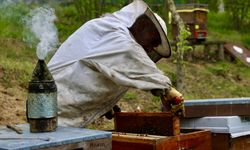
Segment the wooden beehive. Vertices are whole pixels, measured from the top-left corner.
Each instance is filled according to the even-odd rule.
[[[191,42],[194,43],[198,42],[203,41],[206,39],[207,33],[207,14],[208,12],[207,5],[201,4],[184,4],[186,5],[181,5],[177,6],[177,11],[180,16],[185,24],[187,25],[191,33],[191,36],[187,39]],[[177,23],[173,21],[172,26],[172,32],[174,39],[175,40],[176,40],[178,33]]]
[[[115,124],[115,131],[120,132],[133,133],[144,134],[159,135],[163,135],[167,136],[174,135],[174,130],[179,130],[180,126],[177,120],[177,122],[175,121],[179,118],[177,118],[170,113],[166,112],[160,113],[131,113],[127,112],[129,113],[116,113],[114,118]]]
[[[211,150],[211,134],[209,131],[203,130],[195,130],[197,131],[192,130],[192,132],[186,133],[182,133],[181,135],[177,136],[166,136],[148,135],[130,134],[132,133],[125,134],[117,133],[113,133],[112,136],[112,149],[115,150],[175,150],[182,149],[203,150]]]
[[[212,133],[212,148],[215,150],[224,150],[222,149],[229,150],[249,150],[250,148],[250,135],[247,135],[235,138],[232,138],[230,134],[222,133]]]
[[[181,130],[181,133],[179,135],[175,135],[174,132],[178,126],[176,126],[176,118],[169,113],[115,113],[115,131],[112,135],[112,149],[115,150],[168,150],[183,149],[206,150],[211,150],[211,133],[206,130]]]
[[[250,149],[250,131],[249,133],[250,125],[250,98],[222,98],[218,99],[211,99],[191,100],[185,101],[184,105],[185,105],[185,117],[181,121],[181,128],[205,129],[209,129],[212,134],[212,149],[217,150],[246,150]]]

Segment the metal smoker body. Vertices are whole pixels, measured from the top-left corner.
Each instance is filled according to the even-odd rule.
[[[37,64],[33,72],[31,81],[29,82],[28,91],[28,97],[26,105],[27,118],[30,125],[30,131],[33,132],[47,132],[56,130],[57,124],[57,90],[55,82],[53,78],[48,69],[44,60],[38,60]]]

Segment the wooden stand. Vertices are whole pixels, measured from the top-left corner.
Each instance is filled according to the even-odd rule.
[[[0,150],[11,150],[30,149],[34,150],[38,149],[47,150],[112,150],[112,138],[111,140],[112,135],[111,132],[100,131],[81,128],[63,127],[59,126],[55,132],[37,133],[30,133],[29,124],[25,124],[21,125],[14,126],[21,129],[22,135],[17,133],[11,129],[5,127],[3,128],[0,127]]]

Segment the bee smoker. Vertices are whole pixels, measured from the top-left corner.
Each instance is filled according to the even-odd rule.
[[[30,125],[30,132],[47,132],[56,130],[57,126],[57,90],[55,82],[51,74],[48,69],[46,64],[44,60],[39,59],[35,68],[33,72],[31,81],[29,82],[28,89],[28,96],[26,104],[26,109],[27,119]]]

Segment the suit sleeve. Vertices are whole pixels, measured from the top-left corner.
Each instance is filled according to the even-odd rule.
[[[137,88],[142,90],[163,89],[169,89],[171,85],[171,82],[167,76],[165,76],[163,72],[159,70],[155,64],[147,55],[143,49],[139,46],[134,45],[133,48],[129,48],[125,51],[110,54],[100,57],[96,57],[84,60],[84,63],[88,63],[94,69],[100,73],[104,74],[107,78],[119,85],[122,86]]]

